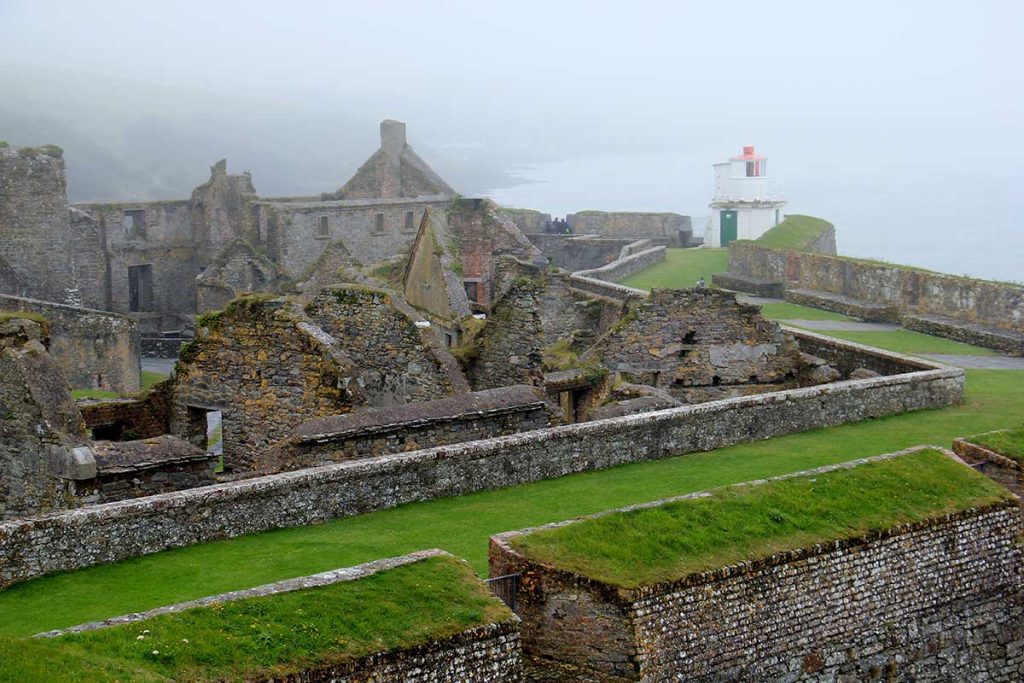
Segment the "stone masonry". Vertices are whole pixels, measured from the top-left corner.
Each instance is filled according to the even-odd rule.
[[[55,571],[65,571],[202,542],[273,529],[317,523],[340,517],[390,508],[400,504],[491,489],[629,463],[657,459],[914,410],[946,406],[962,401],[964,371],[869,349],[868,354],[888,356],[903,364],[903,373],[686,406],[651,413],[554,427],[472,442],[329,465],[134,500],[94,506],[67,513],[0,522],[0,587]]]
[[[237,299],[221,313],[203,319],[201,336],[182,351],[174,386],[171,413],[171,432],[205,450],[207,445],[207,412],[221,411],[225,466],[236,471],[248,470],[259,453],[271,443],[288,435],[291,429],[302,421],[325,415],[347,412],[353,405],[364,402],[365,394],[356,382],[357,368],[332,336],[326,333],[292,300],[254,296]]]
[[[1016,504],[1009,501],[875,532],[863,537],[833,541],[691,576],[670,583],[622,589],[529,560],[509,546],[510,533],[491,539],[491,575],[520,573],[516,610],[523,620],[524,651],[533,656],[571,663],[618,680],[713,682],[726,680],[849,681],[1019,681],[1024,673],[1024,599],[1019,538],[1022,524]]]
[[[717,290],[654,290],[647,301],[639,303],[585,356],[599,361],[628,381],[656,387],[687,403],[774,390],[791,384],[796,377],[800,359],[796,343],[775,323],[762,318],[757,307],[738,303],[733,294]]]
[[[324,331],[333,336],[358,369],[357,381],[370,406],[393,406],[448,397],[457,392],[465,392],[468,388],[453,359],[428,329],[417,326],[414,312],[385,291],[356,285],[334,285],[326,288],[306,307],[306,311]]]

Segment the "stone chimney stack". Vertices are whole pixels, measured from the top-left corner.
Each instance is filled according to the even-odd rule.
[[[380,123],[381,146],[389,157],[393,160],[397,161],[406,146],[406,123],[394,120],[385,120]]]

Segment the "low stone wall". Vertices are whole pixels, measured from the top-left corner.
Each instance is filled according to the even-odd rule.
[[[862,368],[886,376],[898,375],[926,370],[934,366],[930,362],[911,357],[892,353],[880,353],[873,347],[851,342],[836,343],[835,339],[825,335],[790,327],[783,326],[784,330],[795,338],[801,351],[823,359],[845,377],[855,370]]]
[[[852,299],[899,308],[900,314],[942,316],[963,323],[976,324],[999,329],[1024,332],[1024,286],[955,276],[881,263],[821,254],[766,248],[754,242],[739,241],[729,244],[729,274],[755,277],[770,281],[786,283],[787,288],[812,290],[834,294]]]
[[[477,681],[483,683],[502,683],[521,680],[521,662],[517,618],[511,617],[506,620],[470,628],[454,635],[412,647],[379,651],[366,656],[336,664],[313,666],[290,681],[331,681],[335,683],[397,683],[409,681],[420,683],[446,683],[450,681]],[[441,550],[428,550],[284,581],[244,590],[227,593],[41,634],[35,637],[48,638],[140,622],[161,615],[228,602],[263,597],[366,578],[380,572],[421,561],[426,558],[449,555]]]
[[[711,282],[717,287],[733,291],[742,292],[756,296],[772,298],[783,298],[784,285],[779,282],[775,282],[754,277],[728,273],[713,273]]]
[[[512,550],[508,542],[516,533],[491,538],[490,557],[492,575],[519,573],[516,610],[522,619],[523,652],[530,657],[560,661],[625,680],[758,681],[912,680],[917,681],[1019,681],[1024,667],[1024,577],[1021,572],[1020,515],[1015,503],[1005,502],[883,530],[857,538],[837,540],[688,576],[668,583],[623,589],[533,561]]]
[[[615,238],[584,235],[534,233],[527,233],[526,237],[549,259],[551,264],[569,271],[575,271],[600,267],[613,261],[621,255],[622,248],[637,241],[630,238]]]
[[[897,306],[870,302],[832,293],[798,288],[786,288],[782,297],[788,302],[830,311],[871,322],[882,322],[895,323],[899,322],[899,310]]]
[[[672,213],[581,211],[576,213],[566,215],[566,220],[574,234],[595,234],[607,237],[630,237],[636,239],[647,238],[657,240],[668,246],[686,247],[692,234],[692,222],[690,217]]]
[[[165,381],[158,384],[139,398],[103,400],[88,399],[79,401],[77,405],[88,429],[92,431],[93,438],[117,441],[152,438],[168,433],[170,421],[170,383]]]
[[[849,381],[705,403],[632,416],[562,426],[472,442],[324,466],[161,495],[0,523],[0,587],[46,574],[120,560],[172,548],[278,528],[304,525],[385,509],[407,503],[503,487],[623,464],[657,459],[914,410],[948,406],[962,401],[964,370],[905,359],[928,369],[894,376]]]
[[[299,426],[287,440],[268,451],[264,470],[273,471],[297,469],[335,462],[399,453],[551,427],[554,416],[543,390],[533,386],[516,385],[455,396],[450,398],[398,407],[369,409],[350,414],[317,419]]]
[[[570,277],[569,282],[571,288],[579,292],[618,302],[647,299],[648,291],[621,285],[615,283],[666,259],[665,258],[665,247],[655,247],[634,252],[632,244],[622,247],[619,259],[599,268],[574,272]]]
[[[921,315],[903,315],[899,321],[905,328],[927,334],[945,337],[961,342],[990,348],[1014,355],[1024,355],[1024,332],[1020,331],[999,329],[974,323],[965,323],[943,316],[919,314]]]
[[[953,451],[983,474],[1020,496],[1024,496],[1024,467],[1021,463],[973,442],[968,438],[958,438],[953,441]]]
[[[141,375],[139,348],[139,334],[136,322],[128,317],[112,313],[14,296],[0,295],[0,311],[25,311],[41,315],[51,323],[49,351],[73,388],[100,389],[123,393],[139,391]]]

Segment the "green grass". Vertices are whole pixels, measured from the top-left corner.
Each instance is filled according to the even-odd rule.
[[[894,331],[877,332],[873,331],[821,331],[811,330],[821,334],[871,346],[883,348],[900,353],[921,355],[929,354],[976,355],[998,355],[992,350],[904,329],[899,329]],[[794,327],[800,327],[797,323]]]
[[[1024,426],[1014,428],[989,432],[972,436],[967,439],[972,443],[982,446],[1014,460],[1024,462]]]
[[[124,394],[111,391],[96,389],[75,389],[71,392],[73,399],[114,399],[132,397],[138,394],[136,393]],[[140,391],[144,392],[159,382],[167,378],[165,374],[149,371],[143,371],[141,375],[141,387]]]
[[[168,378],[168,375],[161,373],[150,371],[142,371],[141,376],[141,390],[145,391],[149,389],[154,385]]]
[[[632,287],[649,290],[653,288],[692,288],[702,276],[710,287],[712,273],[726,272],[728,265],[728,254],[726,249],[712,249],[698,248],[690,249],[672,248],[666,250],[666,259],[625,279],[621,284]]]
[[[787,302],[781,302],[762,305],[761,310],[763,317],[775,320],[813,320],[857,322],[857,319],[837,313],[824,310]]]
[[[780,223],[767,231],[754,241],[759,245],[772,248],[794,250],[806,250],[810,244],[820,237],[829,229],[833,227],[831,223],[822,219],[810,216],[793,214],[788,216]]]
[[[438,546],[470,561],[479,573],[487,572],[487,541],[490,535],[643,502],[903,449],[918,444],[949,445],[955,437],[1019,425],[1024,409],[1024,371],[968,370],[965,404],[944,409],[909,413],[651,462],[639,463],[491,491],[407,505],[312,526],[274,531],[162,552],[117,563],[42,578],[0,591],[0,634],[24,635],[232,590]]]
[[[23,650],[16,641],[0,642],[5,677],[34,672],[41,655],[45,661],[63,656],[62,668],[35,680],[53,680],[58,671],[65,681],[95,680],[95,666],[120,666],[133,677],[148,674],[152,680],[201,681],[229,681],[278,679],[318,665],[336,664],[378,651],[412,646],[455,634],[478,625],[510,618],[510,611],[490,594],[468,566],[454,558],[434,557],[374,574],[362,579],[286,593],[219,604],[156,617],[141,622],[52,639]]]
[[[936,450],[927,450],[817,475],[775,481],[759,485],[722,488],[709,497],[674,502],[655,507],[607,515],[511,539],[512,546],[529,558],[610,584],[630,588],[677,580],[689,575],[835,540],[856,538],[872,532],[1012,499],[1011,494],[1000,485]]]

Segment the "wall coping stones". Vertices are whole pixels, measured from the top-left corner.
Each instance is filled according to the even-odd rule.
[[[7,302],[32,306],[37,306],[45,308],[53,308],[75,313],[99,316],[110,319],[116,322],[123,323],[127,325],[136,325],[135,321],[131,317],[124,315],[112,312],[37,299],[4,294],[0,294],[0,310],[3,310],[2,303]]]
[[[296,443],[319,443],[349,438],[353,435],[396,431],[431,423],[456,421],[476,417],[483,417],[546,408],[545,396],[539,388],[528,385],[515,385],[457,395],[446,398],[404,405],[365,409],[352,413],[313,419],[296,427],[289,441]]]
[[[157,437],[130,441],[94,441],[92,445],[99,476],[165,467],[167,465],[215,459],[219,456],[204,451],[181,439],[168,435],[162,435]]]
[[[866,545],[875,541],[898,536],[958,520],[1018,507],[1020,501],[1008,500],[946,514],[937,515],[915,522],[907,523],[853,537],[834,539],[797,549],[776,553],[766,557],[690,574],[675,580],[629,588],[616,586],[594,578],[578,574],[525,556],[511,546],[511,539],[539,531],[565,527],[582,521],[630,511],[659,507],[665,504],[713,496],[712,489],[614,509],[549,524],[502,533],[491,537],[490,544],[500,548],[504,555],[513,556],[575,585],[588,587],[605,596],[626,603],[678,591],[683,588],[715,583],[727,579],[754,573],[768,567],[781,565],[840,550]],[[758,486],[769,482],[816,475],[843,469],[851,469],[867,463],[887,460],[923,450],[936,450],[957,461],[963,462],[955,453],[942,447],[923,445],[899,451],[732,485],[737,486]]]
[[[321,200],[309,198],[297,198],[293,200],[286,198],[260,198],[251,203],[255,205],[276,206],[286,206],[290,208],[307,209],[313,211],[325,208],[363,208],[377,206],[396,206],[412,204],[421,204],[425,202],[451,202],[453,197],[445,195],[421,195],[414,197],[354,199],[334,200]]]

